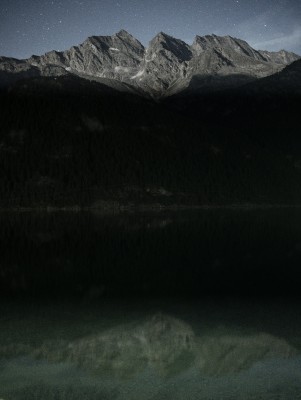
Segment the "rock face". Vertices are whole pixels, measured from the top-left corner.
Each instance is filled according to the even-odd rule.
[[[187,71],[193,55],[191,47],[181,40],[172,37],[161,32],[151,41],[149,47],[145,52],[145,56],[139,71],[134,78],[132,77],[136,85],[141,86],[144,90],[154,94],[165,95],[171,88],[179,83],[187,81]]]
[[[11,58],[0,57],[0,85],[6,85],[16,80],[38,76],[58,76],[66,74],[79,75],[88,79],[99,80],[103,79],[121,82],[128,89],[134,89],[153,97],[160,97],[178,93],[187,88],[193,91],[219,87],[236,86],[255,79],[265,77],[281,71],[285,66],[300,58],[298,55],[284,51],[276,52],[259,51],[255,50],[245,41],[228,36],[222,37],[214,35],[197,36],[191,46],[180,40],[161,32],[152,39],[147,49],[141,43],[126,31],[122,30],[112,36],[96,36],[90,37],[81,44],[62,52],[52,51],[40,56],[33,56],[25,60],[19,60]]]
[[[124,81],[124,77],[136,73],[143,58],[144,52],[144,48],[141,43],[125,31],[121,31],[114,36],[94,36],[89,38],[79,46],[75,46],[68,50],[62,53],[54,51],[50,52],[39,58],[29,59],[30,61],[34,60],[37,65],[58,65],[64,68],[67,72],[74,73],[78,73],[88,75],[95,77],[104,77]]]
[[[214,35],[201,37],[197,35],[192,45],[194,56],[190,64],[190,79],[189,86],[191,90],[200,89],[217,87],[238,86],[255,79],[268,76],[280,71],[283,67],[289,63],[283,59],[281,63],[274,61],[275,57],[269,59],[254,49],[244,41],[227,36],[221,37]]]
[[[258,51],[264,57],[266,61],[271,62],[282,65],[283,64],[289,64],[295,61],[296,61],[296,54],[292,53],[293,52],[288,52],[284,50],[282,50],[278,52]]]

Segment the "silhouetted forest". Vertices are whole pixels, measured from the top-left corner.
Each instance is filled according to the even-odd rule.
[[[252,84],[240,89],[195,96],[187,93],[159,102],[132,94],[118,92],[98,83],[68,76],[57,78],[36,78],[16,83],[8,89],[2,89],[0,95],[0,207],[92,206],[149,204],[178,205],[253,203],[301,204],[301,142],[299,136],[299,94],[254,90]]]

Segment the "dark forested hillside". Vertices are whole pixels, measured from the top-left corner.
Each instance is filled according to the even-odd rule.
[[[120,92],[101,84],[70,76],[51,78],[35,78],[21,81],[0,92],[0,207],[92,206],[143,204],[184,205],[250,203],[301,204],[301,147],[299,119],[300,91],[296,90],[282,91],[281,79],[285,81],[287,70],[279,74],[247,85],[239,89],[195,96],[184,94],[159,102],[131,94]],[[280,86],[273,92],[276,79]],[[300,71],[295,74],[300,79]]]

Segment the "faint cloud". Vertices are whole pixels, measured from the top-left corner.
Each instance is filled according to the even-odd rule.
[[[301,26],[295,21],[298,21],[299,12],[297,6],[289,6],[290,2],[284,0],[277,2],[272,7],[269,7],[259,14],[241,21],[235,28],[239,37],[244,39],[254,48],[273,51],[277,51],[283,49],[301,53]]]
[[[294,31],[288,34],[280,34],[270,39],[260,41],[252,44],[255,48],[266,49],[266,50],[281,49],[290,49],[300,47],[301,39],[301,27],[299,27],[294,29]]]

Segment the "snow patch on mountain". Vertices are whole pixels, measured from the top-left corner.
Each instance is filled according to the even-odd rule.
[[[143,74],[144,76],[145,70],[142,70],[140,71],[135,75],[130,78],[131,79],[133,80],[134,79],[141,77]]]
[[[126,73],[130,72],[130,68],[125,67],[121,66],[116,66],[114,69],[115,72],[120,73],[120,72],[122,73]]]

